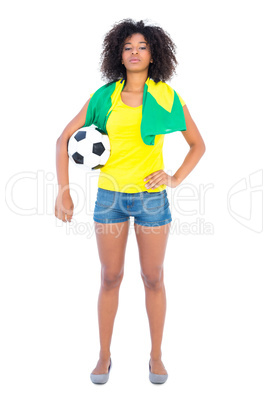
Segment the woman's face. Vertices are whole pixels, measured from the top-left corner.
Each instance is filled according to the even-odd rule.
[[[151,61],[151,53],[149,44],[146,41],[143,35],[139,33],[136,33],[131,36],[125,39],[122,54],[122,62],[127,70],[132,71],[139,72],[137,71],[142,71],[149,68],[149,65]]]

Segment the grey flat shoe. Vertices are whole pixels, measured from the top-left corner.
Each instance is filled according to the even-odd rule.
[[[95,384],[104,384],[108,381],[111,367],[112,365],[112,361],[110,357],[110,364],[108,369],[108,373],[102,374],[90,374],[91,381]]]
[[[155,374],[151,372],[151,368],[150,361],[149,362],[149,378],[152,383],[157,384],[161,384],[165,383],[168,377],[168,374],[165,375],[161,374]]]

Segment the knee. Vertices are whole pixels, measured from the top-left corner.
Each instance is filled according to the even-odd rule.
[[[102,268],[101,283],[102,287],[108,290],[111,289],[115,288],[119,286],[120,286],[121,282],[123,278],[123,270],[122,270],[119,272],[113,272],[106,268]]]
[[[147,271],[143,270],[141,272],[141,276],[145,286],[150,289],[155,291],[160,290],[162,289],[163,285],[163,267],[160,267],[160,268]]]

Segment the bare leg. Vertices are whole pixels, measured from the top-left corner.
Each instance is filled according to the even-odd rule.
[[[149,227],[138,225],[134,225],[139,250],[139,254],[141,267],[141,276],[144,284],[146,307],[150,327],[151,343],[151,358],[150,362],[151,366],[151,371],[156,374],[168,374],[161,359],[161,347],[166,310],[166,296],[164,282],[164,276],[163,265],[165,252],[171,223],[167,223],[169,224],[156,227]]]
[[[100,347],[99,360],[96,367],[92,372],[94,374],[102,374],[107,373],[110,361],[110,348],[114,322],[118,307],[119,293],[119,289],[123,278],[124,268],[124,262],[129,226],[129,221],[111,224],[104,224],[95,222],[95,230],[101,266],[101,283],[98,301],[98,317],[99,325]]]

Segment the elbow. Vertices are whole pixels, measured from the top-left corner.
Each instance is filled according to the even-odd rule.
[[[57,138],[56,143],[56,145],[59,146],[63,143],[64,138],[63,135],[61,135]]]
[[[190,144],[190,148],[194,148],[194,149],[198,150],[198,151],[201,155],[201,156],[205,153],[206,149],[206,147],[204,141],[200,142],[196,142],[192,144]]]
[[[202,155],[204,154],[206,150],[206,146],[203,139],[202,138],[198,145],[198,147],[200,151],[201,155]]]
[[[57,139],[56,142],[57,145],[60,144],[68,143],[69,139],[70,139],[71,135],[70,131],[65,129]]]
[[[56,151],[59,152],[68,152],[68,145],[69,139],[63,135],[61,135],[57,138],[56,143]]]

